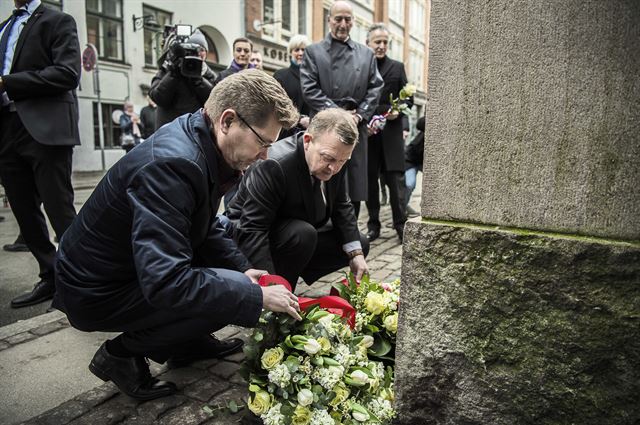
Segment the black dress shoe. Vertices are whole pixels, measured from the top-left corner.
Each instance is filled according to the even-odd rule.
[[[396,231],[399,239],[402,244],[403,240],[404,226],[397,226],[396,229]]]
[[[380,234],[380,230],[368,230],[367,234],[366,235],[367,239],[371,242],[379,238]]]
[[[145,401],[171,395],[175,393],[177,388],[174,383],[170,382],[161,381],[151,376],[148,363],[143,357],[118,357],[110,354],[107,350],[105,341],[95,354],[89,365],[89,370],[96,376],[104,381],[113,381],[120,391],[137,400]]]
[[[19,308],[37,304],[52,298],[55,293],[55,288],[54,284],[48,281],[43,280],[35,284],[34,289],[29,293],[18,296],[11,301],[11,308]]]
[[[178,368],[186,366],[196,361],[201,360],[218,358],[222,358],[235,353],[241,351],[244,343],[243,339],[237,338],[230,338],[222,340],[217,339],[214,335],[207,335],[203,340],[190,344],[189,352],[185,354],[175,355],[170,358],[167,363],[170,368]]]
[[[1,222],[5,221],[5,217],[4,216],[0,216],[0,222]]]
[[[407,216],[410,217],[416,217],[420,215],[420,212],[417,211],[410,206],[407,206],[406,210],[407,212]]]

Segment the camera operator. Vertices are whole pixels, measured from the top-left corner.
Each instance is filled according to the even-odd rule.
[[[188,38],[180,33],[179,27],[176,35],[170,34],[165,40],[165,52],[160,59],[162,63],[158,72],[152,80],[149,96],[157,104],[156,129],[182,115],[188,113],[193,113],[203,106],[213,87],[213,82],[216,77],[205,61],[208,49],[208,44],[203,34],[198,30],[194,31]]]

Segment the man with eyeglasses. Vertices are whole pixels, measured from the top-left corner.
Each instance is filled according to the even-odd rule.
[[[285,277],[294,287],[301,276],[308,285],[330,273],[349,266],[359,280],[368,269],[365,259],[369,246],[366,237],[359,232],[356,219],[346,189],[345,165],[351,157],[357,142],[358,130],[350,113],[337,107],[319,112],[311,121],[307,131],[281,140],[269,150],[268,159],[254,164],[243,177],[236,196],[225,213],[229,220],[228,227],[241,250],[254,266]]]
[[[148,400],[172,394],[176,389],[174,384],[159,381],[151,376],[145,357],[160,363],[168,361],[173,368],[200,359],[221,357],[241,350],[241,339],[217,340],[211,333],[229,324],[252,327],[256,324],[262,309],[287,313],[299,319],[297,298],[283,287],[263,288],[253,283],[265,272],[252,266],[220,224],[216,216],[221,197],[247,167],[258,159],[266,157],[267,148],[283,128],[294,126],[298,119],[297,111],[276,80],[262,72],[241,72],[229,77],[214,88],[203,109],[182,116],[161,128],[114,165],[98,185],[60,242],[56,265],[56,295],[53,306],[65,312],[72,326],[80,330],[122,332],[119,336],[105,342],[96,353],[88,368],[100,379],[113,381],[121,391],[138,400]]]
[[[356,218],[359,214],[360,201],[366,201],[368,196],[367,159],[367,124],[373,113],[384,82],[378,71],[373,53],[367,46],[356,42],[350,38],[350,31],[353,25],[353,13],[351,5],[344,1],[336,1],[331,7],[328,19],[330,32],[321,42],[309,45],[305,51],[305,58],[300,69],[300,81],[304,98],[311,110],[311,116],[327,108],[340,107],[350,112],[359,132],[359,141],[347,166],[347,175],[349,195],[353,202]]]
[[[244,69],[255,68],[255,65],[250,62],[253,50],[253,45],[251,41],[244,37],[239,37],[234,40],[232,44],[233,54],[233,60],[228,68],[220,72],[214,82],[214,85],[217,84],[225,78]]]

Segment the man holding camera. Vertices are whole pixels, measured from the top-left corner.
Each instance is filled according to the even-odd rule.
[[[181,42],[179,35],[168,42],[168,48],[163,56],[164,60],[158,72],[152,80],[149,96],[157,104],[156,129],[182,115],[186,113],[191,113],[196,111],[204,105],[213,87],[213,83],[216,77],[205,61],[208,49],[208,45],[204,35],[197,29],[185,42]]]

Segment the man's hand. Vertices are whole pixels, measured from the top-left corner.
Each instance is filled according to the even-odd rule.
[[[403,130],[403,140],[406,140],[408,137],[410,133],[410,131],[408,130]]]
[[[388,120],[394,120],[398,118],[400,112],[394,111],[390,113],[386,116],[387,121]]]
[[[260,277],[269,273],[265,270],[252,269],[248,269],[243,273],[251,279],[252,283],[256,283],[257,284]]]
[[[273,286],[262,287],[263,299],[263,308],[270,311],[277,312],[283,312],[288,314],[297,320],[303,320],[299,314],[300,310],[297,297],[282,285],[271,285]]]
[[[349,264],[351,272],[355,275],[356,282],[359,282],[364,274],[368,272],[368,267],[366,263],[364,255],[358,255],[350,260]]]

